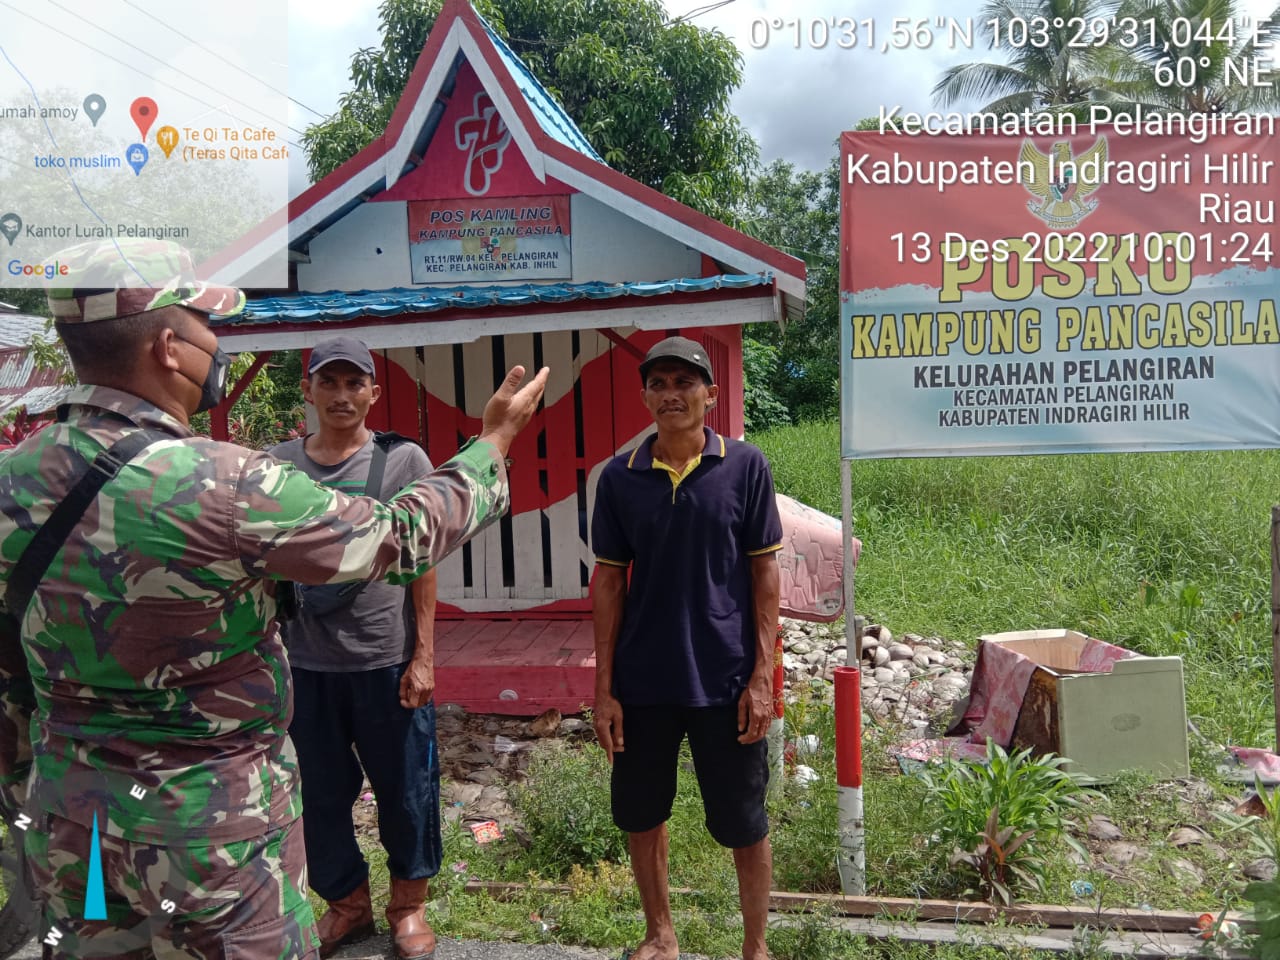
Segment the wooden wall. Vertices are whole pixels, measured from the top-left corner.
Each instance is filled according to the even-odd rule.
[[[473,612],[581,617],[589,613],[588,584],[594,561],[589,548],[588,531],[598,473],[614,454],[630,449],[652,431],[652,422],[640,399],[637,365],[647,348],[672,331],[636,331],[628,328],[609,332],[626,341],[619,346],[602,331],[588,330],[485,337],[469,343],[382,351],[376,354],[384,396],[371,412],[369,425],[420,439],[433,462],[442,463],[480,429],[483,406],[506,370],[518,362],[531,371],[546,364],[552,371],[543,406],[511,450],[511,513],[439,566],[441,612]],[[683,330],[706,346],[721,387],[722,400],[708,417],[713,429],[728,436],[742,436],[741,332],[739,326]]]

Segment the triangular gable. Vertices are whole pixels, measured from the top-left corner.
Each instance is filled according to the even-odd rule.
[[[673,239],[743,273],[772,273],[778,288],[797,306],[805,302],[805,263],[623,175],[603,163],[572,124],[554,104],[527,69],[512,69],[518,61],[465,0],[446,0],[384,134],[288,204],[289,247],[302,250],[312,237],[365,201],[390,198],[398,183],[413,176],[440,140],[453,134],[442,122],[462,82],[472,73],[493,105],[523,163],[540,193],[580,191]],[[264,224],[204,266],[218,278],[232,282],[262,259],[255,253],[279,235]],[[405,197],[422,182],[416,178],[396,192]]]
[[[446,199],[473,197],[497,198],[569,194],[576,191],[553,178],[537,177],[470,63],[464,60],[459,67],[452,95],[439,120],[421,163],[372,201]]]

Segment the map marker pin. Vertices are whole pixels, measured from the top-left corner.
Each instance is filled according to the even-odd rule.
[[[93,93],[86,97],[83,103],[83,107],[86,114],[90,119],[95,128],[98,121],[104,113],[106,108],[106,103],[104,98],[100,94]]]
[[[140,175],[141,170],[146,164],[149,157],[149,153],[146,147],[141,143],[134,143],[127,148],[126,155],[126,161],[134,170],[136,175]]]
[[[9,242],[11,247],[21,230],[23,222],[16,213],[10,212],[0,216],[0,235],[3,235]]]
[[[163,126],[157,131],[156,142],[162,150],[168,159],[172,152],[176,147],[179,139],[178,131],[173,126]]]
[[[139,97],[132,102],[130,109],[130,114],[139,130],[141,136],[144,141],[148,133],[158,114],[158,108],[154,100],[148,97]]]

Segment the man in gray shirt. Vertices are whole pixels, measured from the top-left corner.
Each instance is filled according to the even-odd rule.
[[[378,582],[299,588],[299,612],[285,627],[294,687],[295,712],[289,731],[297,750],[302,783],[304,832],[310,886],[329,903],[329,910],[318,922],[322,957],[375,932],[367,865],[355,839],[352,810],[366,774],[376,797],[380,839],[387,852],[392,891],[387,913],[397,957],[408,960],[431,957],[436,937],[422,915],[430,879],[440,868],[439,769],[435,732],[433,635],[437,574],[432,569],[407,588]],[[356,338],[342,336],[325,339],[313,348],[301,389],[319,419],[319,432],[275,446],[269,453],[294,464],[321,483],[355,496],[366,492],[383,500],[433,469],[424,451],[413,442],[371,432],[364,421],[381,392],[370,350]]]

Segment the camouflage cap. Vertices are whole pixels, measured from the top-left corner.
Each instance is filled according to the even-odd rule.
[[[124,238],[116,240],[90,242],[65,249],[54,256],[56,275],[46,283],[48,303],[56,321],[60,323],[93,322],[137,314],[178,304],[213,316],[231,316],[241,312],[246,304],[243,292],[235,288],[211,285],[197,280],[190,252],[176,243],[157,240]]]

